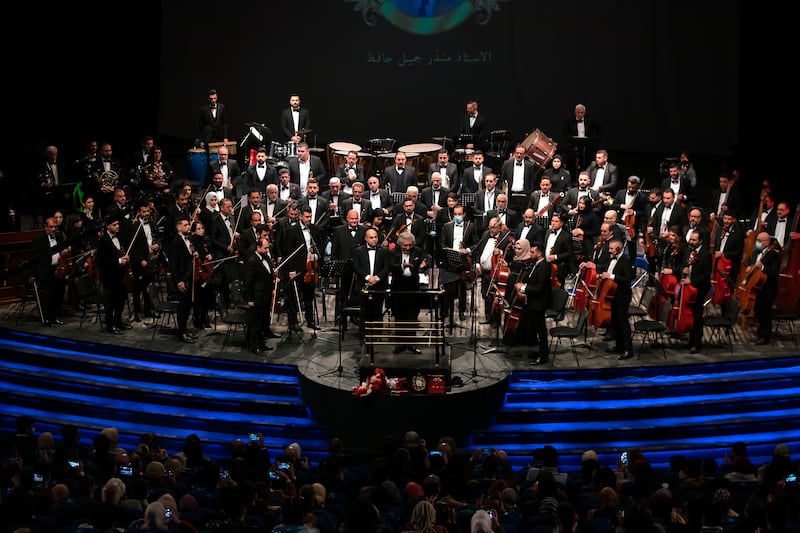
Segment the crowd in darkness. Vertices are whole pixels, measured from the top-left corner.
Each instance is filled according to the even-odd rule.
[[[401,436],[386,435],[382,452],[368,455],[353,452],[338,437],[330,440],[327,454],[314,464],[303,454],[300,443],[288,443],[279,455],[271,456],[261,435],[231,442],[229,457],[208,458],[199,435],[188,435],[180,451],[160,448],[156,434],[144,433],[134,451],[119,448],[119,431],[112,427],[98,432],[90,445],[80,440],[76,426],[64,425],[59,439],[47,431],[37,434],[32,417],[19,416],[16,434],[2,438],[2,502],[0,508],[0,532],[168,532],[315,531],[322,533],[435,533],[654,532],[659,533],[800,531],[800,489],[793,478],[799,471],[787,445],[776,444],[772,460],[756,466],[748,458],[746,442],[735,443],[721,465],[716,460],[673,455],[668,468],[653,468],[642,449],[630,448],[614,467],[601,464],[593,449],[584,452],[580,469],[566,472],[559,467],[558,451],[552,445],[534,449],[528,467],[512,469],[503,450],[491,448],[463,449],[449,436],[430,444],[414,430]]]

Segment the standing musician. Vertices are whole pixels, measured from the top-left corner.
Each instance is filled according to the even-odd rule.
[[[680,171],[680,165],[678,161],[673,161],[668,168],[668,176],[663,179],[661,183],[661,187],[664,191],[668,189],[673,191],[676,201],[685,208],[689,205],[692,192],[692,186],[690,178],[687,175],[681,176]]]
[[[391,265],[390,269],[392,276],[391,288],[392,292],[391,301],[392,314],[396,323],[402,327],[402,322],[417,322],[421,306],[419,291],[419,274],[427,270],[429,263],[428,257],[422,248],[416,246],[414,235],[407,230],[398,236],[398,246],[390,252]],[[420,349],[412,344],[397,345],[393,351],[395,355],[405,350],[417,354],[421,353]],[[414,333],[406,330],[397,333],[404,336],[410,335]]]
[[[247,167],[244,174],[244,186],[248,192],[256,189],[262,193],[266,193],[266,187],[272,183],[277,184],[278,180],[276,167],[268,160],[267,149],[262,146],[257,149],[256,158],[256,163]]]
[[[551,178],[544,176],[540,180],[539,189],[531,193],[527,207],[533,209],[536,220],[542,227],[549,226],[549,219],[563,197],[552,190],[552,185]]]
[[[328,235],[328,230],[331,224],[329,202],[319,194],[320,187],[317,179],[312,177],[308,179],[306,186],[306,195],[300,200],[299,205],[302,213],[307,206],[312,213],[311,223],[319,227],[324,234]]]
[[[148,287],[155,279],[162,261],[160,241],[160,237],[155,220],[151,220],[151,209],[149,204],[143,204],[138,207],[137,217],[133,220],[132,236],[133,240],[130,250],[130,267],[132,271],[132,294],[134,317],[134,322],[142,322],[142,299],[144,299],[144,316],[148,317],[152,316],[152,302],[148,293]]]
[[[229,149],[225,144],[218,147],[218,157],[209,161],[207,175],[208,181],[212,181],[215,175],[219,174],[223,178],[220,184],[225,192],[224,196],[232,197],[237,196],[236,191],[241,185],[242,178],[239,177],[241,173],[238,160],[229,158]]]
[[[274,228],[278,217],[286,213],[287,202],[279,197],[278,185],[273,184],[268,184],[266,191],[266,199],[264,209],[264,221],[271,229]],[[271,239],[271,243],[274,247],[274,239]]]
[[[576,271],[576,266],[572,246],[572,236],[564,227],[561,213],[554,213],[551,219],[550,228],[545,232],[544,241],[545,258],[551,266],[551,271],[556,266],[554,281],[557,279],[558,283],[563,287],[566,277]]]
[[[407,165],[407,154],[401,150],[395,153],[394,164],[387,167],[384,171],[384,186],[388,186],[391,192],[402,192],[407,191],[408,187],[417,185],[418,181],[416,168]]]
[[[712,268],[712,259],[708,246],[704,244],[705,234],[699,230],[693,232],[690,238],[688,259],[682,271],[683,275],[680,282],[682,285],[691,284],[697,291],[696,299],[692,309],[693,322],[689,337],[689,343],[687,347],[692,355],[698,353],[702,350],[703,331],[704,327],[703,316],[704,304],[710,288]]]
[[[366,244],[355,249],[353,265],[357,282],[361,285],[361,301],[359,323],[359,334],[363,338],[367,322],[379,321],[382,319],[385,296],[385,292],[388,287],[388,276],[391,266],[391,259],[388,249],[379,246],[378,231],[374,228],[367,228],[365,235]]]
[[[778,217],[777,212],[774,193],[767,191],[763,196],[760,206],[754,209],[750,217],[750,222],[749,227],[746,227],[746,237],[750,237],[755,232],[756,234],[764,230],[771,235],[774,235],[775,225]]]
[[[507,278],[504,284],[499,273],[492,278],[494,285],[494,312],[500,312],[504,310],[507,312],[503,340],[506,345],[521,345],[532,346],[537,344],[538,337],[532,328],[525,327],[522,323],[528,318],[527,304],[525,294],[519,292],[516,286],[517,282],[521,285],[528,281],[531,269],[536,262],[532,255],[530,242],[525,239],[513,241],[513,257],[508,261],[504,258],[499,259],[501,267],[498,271],[507,267]],[[529,357],[533,359],[534,355],[532,351]],[[551,286],[549,277],[546,283]]]
[[[743,205],[742,196],[738,186],[728,173],[722,172],[719,177],[719,187],[713,190],[709,213],[709,219],[713,224],[727,209],[731,209],[736,212],[740,212]]]
[[[263,222],[264,212],[262,198],[262,192],[258,189],[250,189],[248,193],[247,203],[241,206],[237,213],[235,209],[235,217],[237,224],[235,228],[237,232],[241,232],[251,226],[252,214],[256,213],[260,214]]]
[[[484,188],[480,189],[476,194],[474,205],[472,209],[473,213],[473,219],[477,225],[478,232],[482,233],[488,226],[486,214],[490,211],[496,208],[496,200],[501,191],[497,187],[497,176],[494,174],[487,174],[484,178]]]
[[[266,338],[281,337],[270,330],[272,298],[276,296],[272,293],[275,288],[275,266],[270,256],[270,242],[268,238],[264,237],[257,240],[255,253],[248,257],[244,269],[243,298],[247,305],[247,343],[249,351],[256,355],[263,355],[265,351],[271,350],[274,348],[266,344]]]
[[[183,189],[179,189],[174,192],[175,196],[175,201],[171,203],[166,209],[165,230],[165,239],[170,239],[175,236],[176,222],[182,218],[189,220],[193,218],[194,209],[190,206],[191,192]]]
[[[208,192],[205,196],[205,204],[197,207],[192,218],[192,222],[202,222],[205,227],[210,228],[212,227],[214,219],[219,216],[219,199],[223,197],[221,192]]]
[[[534,208],[528,207],[523,213],[523,220],[517,227],[514,232],[514,236],[516,240],[525,239],[530,243],[543,243],[545,228],[537,223]]]
[[[257,242],[261,235],[261,231],[268,227],[262,223],[262,212],[251,212],[249,223],[247,227],[241,230],[238,240],[238,260],[243,263],[256,251],[257,246]]]
[[[494,296],[492,289],[492,276],[500,265],[501,260],[505,258],[506,254],[511,252],[513,235],[508,229],[504,230],[503,225],[497,217],[492,217],[487,220],[488,227],[483,233],[478,243],[474,247],[472,253],[476,273],[481,279],[481,293],[484,303],[485,320],[480,324],[490,324],[494,327],[499,327],[500,316],[493,316]]]
[[[426,231],[426,226],[424,217],[415,212],[416,208],[416,200],[411,196],[406,196],[402,205],[402,212],[395,214],[389,232],[384,241],[383,245],[392,247],[396,241],[398,236],[406,231],[410,231],[414,236],[416,242],[424,242]]]
[[[477,230],[475,224],[465,219],[464,206],[460,204],[456,204],[453,209],[453,220],[445,223],[439,236],[439,249],[442,255],[445,250],[457,250],[463,255],[467,267],[470,261],[466,261],[473,252],[473,248],[478,239]],[[445,260],[447,258],[443,255],[439,259],[443,264],[441,269],[439,282],[445,291],[442,303],[443,307],[442,318],[453,317],[455,298],[459,299],[459,319],[466,320],[467,297],[466,282],[471,276],[472,272],[448,270],[453,265],[448,265]],[[499,222],[497,230],[499,233]]]
[[[738,278],[741,266],[744,249],[744,231],[735,214],[736,213],[727,208],[722,216],[722,227],[717,226],[718,230],[713,237],[713,248],[715,262],[723,258],[730,262],[730,270],[728,276],[730,281],[728,286],[732,287],[736,282]]]
[[[545,313],[551,302],[552,286],[550,270],[544,256],[542,245],[535,243],[530,248],[530,253],[533,264],[525,276],[519,278],[514,287],[516,293],[525,295],[527,301],[526,306],[520,318],[519,331],[529,331],[533,333],[533,341],[538,340],[539,352],[532,364],[539,365],[546,363],[549,359],[549,348]]]
[[[666,246],[662,257],[659,263],[661,267],[658,276],[662,291],[660,291],[661,297],[659,301],[666,299],[672,304],[674,304],[675,290],[675,285],[682,276],[682,269],[688,259],[688,254],[686,244],[683,238],[682,230],[676,226],[672,226],[668,233]]]
[[[355,210],[359,215],[359,220],[362,224],[366,222],[372,209],[370,201],[364,197],[364,192],[365,186],[360,182],[353,183],[352,192],[352,196],[342,201],[341,212],[346,214],[351,210]]]
[[[344,201],[351,197],[351,194],[343,191],[340,178],[334,176],[329,181],[328,186],[328,190],[320,193],[320,197],[326,201],[329,211],[330,228],[344,224],[343,219],[346,212],[342,209]]]
[[[173,178],[174,171],[170,163],[163,160],[163,152],[161,147],[157,146],[153,146],[152,151],[152,161],[148,162],[142,169],[142,176],[139,182],[140,191],[147,194],[151,194],[156,198],[162,207],[166,207],[167,203],[166,196],[170,191],[170,183]]]
[[[490,218],[495,216],[498,217],[506,230],[510,228],[516,228],[522,219],[521,215],[516,210],[508,208],[509,199],[507,195],[501,193],[497,195],[496,204],[496,208],[487,212],[487,217]]]
[[[509,204],[514,210],[521,211],[526,208],[530,194],[537,188],[536,166],[532,161],[525,157],[527,151],[524,145],[519,144],[515,146],[512,158],[503,162],[500,174],[499,186],[505,190],[509,197]]]
[[[230,282],[237,278],[234,263],[230,260],[237,256],[239,232],[235,229],[237,225],[234,217],[232,200],[225,198],[219,203],[220,209],[218,216],[213,219],[210,235],[212,253],[214,260],[220,263],[217,267],[219,273],[217,277],[217,289],[222,295],[225,305],[230,305]]]
[[[659,242],[663,243],[666,239],[668,230],[671,226],[677,225],[681,227],[685,224],[688,218],[685,211],[680,205],[675,202],[675,197],[674,193],[671,189],[667,189],[662,192],[661,198],[663,202],[656,208],[652,216],[652,222],[647,226],[646,231],[652,239],[656,240],[656,247],[659,247]]]
[[[364,197],[369,201],[371,210],[381,209],[386,217],[391,214],[393,210],[393,203],[391,195],[387,191],[386,189],[380,186],[380,182],[376,176],[370,176],[367,181],[367,189],[364,193]],[[406,187],[400,191],[407,191]]]
[[[587,197],[581,197],[578,201],[578,208],[576,214],[572,215],[570,221],[573,249],[576,261],[581,261],[590,256],[600,232],[601,221]]]
[[[458,193],[475,193],[484,187],[484,180],[487,175],[493,173],[492,169],[484,164],[484,153],[478,150],[473,153],[472,165],[468,165],[463,171],[456,183],[451,183],[451,191]]]
[[[589,187],[590,179],[588,172],[582,171],[578,177],[578,185],[569,189],[561,204],[565,206],[569,214],[573,214],[577,211],[578,199],[584,196],[588,196],[593,206],[601,202],[599,192]]]
[[[192,313],[195,329],[211,329],[210,316],[216,306],[216,289],[213,278],[216,271],[212,253],[210,239],[202,222],[198,221],[191,224],[191,234],[190,241],[196,254],[194,269],[194,297]]]
[[[640,192],[641,182],[639,176],[631,175],[627,181],[627,188],[621,189],[615,194],[613,206],[618,212],[618,218],[625,226],[628,233],[628,255],[632,258],[636,258],[637,244],[643,235],[643,230],[646,226],[647,221],[645,217],[648,202],[646,197]]]
[[[168,289],[171,295],[177,299],[178,303],[176,317],[176,329],[177,339],[181,342],[191,344],[195,342],[197,335],[188,331],[188,321],[193,305],[196,289],[194,276],[196,259],[200,257],[191,242],[191,226],[188,218],[180,218],[175,223],[175,235],[168,249],[168,271],[170,275],[170,285]]]
[[[778,292],[778,278],[780,273],[781,253],[781,247],[777,240],[771,237],[769,233],[764,231],[757,234],[755,245],[746,270],[748,274],[755,269],[759,269],[766,275],[766,279],[756,295],[753,309],[758,322],[755,345],[768,345],[771,341],[773,318],[773,305]]]
[[[606,351],[610,353],[617,353],[619,360],[629,359],[633,357],[632,339],[628,311],[632,296],[631,282],[633,277],[633,269],[631,260],[623,251],[623,242],[619,240],[612,240],[609,244],[610,259],[608,263],[598,267],[598,277],[602,280],[610,280],[616,283],[616,289],[611,306],[611,323],[614,333],[615,347],[609,347]]]
[[[315,292],[318,282],[326,239],[321,229],[312,223],[312,213],[310,207],[306,206],[302,209],[298,224],[286,226],[280,245],[280,257],[286,262],[286,266],[281,266],[281,280],[286,291],[285,296],[287,303],[287,313],[289,328],[299,333],[301,330],[298,319],[298,312],[302,306],[307,327],[316,330],[320,329],[316,317]]]
[[[366,182],[365,169],[358,161],[359,156],[357,151],[349,150],[345,157],[345,161],[339,165],[336,170],[336,175],[340,180],[344,192],[351,196],[353,185],[358,182],[365,186]]]
[[[337,302],[336,310],[342,309],[342,297],[347,304],[358,305],[358,296],[362,286],[354,281],[353,259],[356,248],[365,242],[366,226],[359,224],[359,212],[353,209],[346,213],[345,219],[346,223],[335,228],[332,233],[331,257],[335,259],[345,261],[339,282],[340,289],[336,294]]]
[[[126,271],[129,267],[130,258],[127,253],[128,242],[122,242],[119,220],[114,220],[106,226],[106,230],[98,242],[97,257],[100,279],[104,289],[106,299],[105,304],[106,331],[115,334],[120,334],[126,329],[131,329],[130,325],[122,322],[122,312],[127,299],[127,288],[125,284]]]
[[[33,277],[37,287],[41,317],[43,325],[50,327],[63,324],[59,316],[64,297],[66,282],[66,275],[55,275],[58,269],[65,273],[65,268],[71,267],[69,259],[71,250],[67,247],[56,253],[56,249],[63,244],[63,238],[59,232],[57,222],[52,216],[45,219],[44,232],[32,241],[31,255],[36,261],[34,268]]]

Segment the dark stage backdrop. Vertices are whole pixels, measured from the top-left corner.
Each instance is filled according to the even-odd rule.
[[[467,99],[477,98],[492,130],[512,130],[515,143],[537,128],[556,141],[576,102],[586,103],[589,117],[603,124],[603,145],[612,151],[674,153],[685,147],[697,154],[728,155],[738,145],[739,109],[739,37],[738,2],[711,0],[703,2],[608,2],[515,0],[486,2],[453,0],[340,0],[237,2],[197,1],[188,6],[183,2],[163,2],[159,121],[159,133],[189,139],[198,137],[197,109],[205,103],[208,88],[216,88],[229,113],[232,139],[241,141],[248,129],[246,122],[264,123],[277,133],[281,111],[288,106],[289,92],[299,92],[312,117],[311,145],[343,140],[364,146],[369,138],[394,138],[398,145],[427,142],[436,136],[453,136]],[[477,6],[486,4],[496,6],[483,12]]]

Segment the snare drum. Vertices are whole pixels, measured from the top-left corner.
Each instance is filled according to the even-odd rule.
[[[286,157],[290,158],[294,158],[298,157],[297,150],[299,143],[294,141],[290,141],[286,143]]]
[[[557,145],[554,141],[538,129],[536,129],[521,143],[526,149],[526,155],[539,167],[545,167],[550,161],[555,154]]]
[[[472,161],[475,150],[471,149],[455,149],[454,152],[454,159],[459,162],[468,161]]]
[[[286,147],[281,143],[274,141],[272,141],[270,145],[269,159],[273,161],[278,161],[283,159],[286,155]]]

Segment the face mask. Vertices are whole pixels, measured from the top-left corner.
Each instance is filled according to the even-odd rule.
[[[455,216],[454,219],[455,223],[459,224],[463,222],[463,217],[461,216]]]
[[[763,244],[760,242],[756,242],[755,245],[755,249],[758,251],[762,251],[763,249]]]

